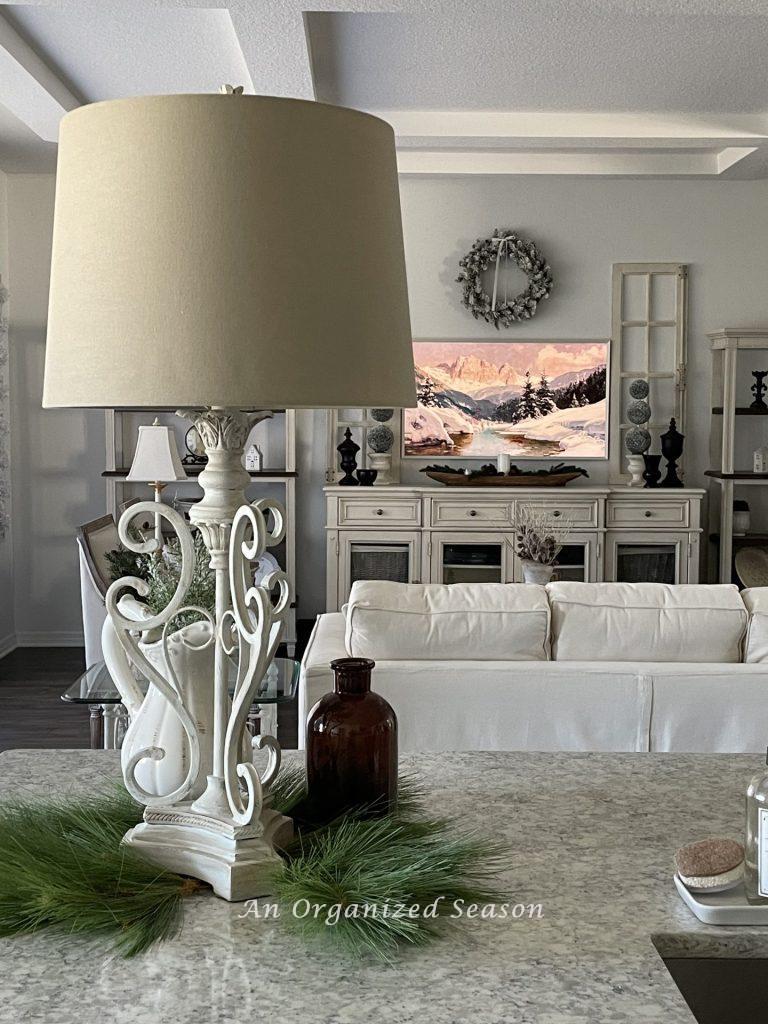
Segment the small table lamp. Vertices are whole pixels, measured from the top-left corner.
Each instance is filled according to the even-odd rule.
[[[151,426],[144,425],[139,427],[136,451],[127,477],[128,481],[149,483],[154,489],[156,503],[161,503],[161,494],[167,483],[187,479],[179,454],[175,435],[171,427],[160,425],[157,418]],[[161,515],[155,514],[155,537],[160,547],[162,543]]]
[[[285,408],[414,407],[416,400],[394,138],[391,126],[367,114],[317,102],[229,93],[225,95],[169,95],[99,102],[65,115],[60,129],[43,406],[181,408],[194,419],[209,458],[199,480],[204,495],[189,513],[209,549],[216,582],[214,703],[206,791],[192,800],[190,793],[201,768],[203,723],[196,722],[176,690],[148,663],[134,636],[136,625],[117,606],[125,581],[114,583],[105,600],[121,645],[161,692],[183,725],[189,744],[186,780],[172,793],[156,797],[141,790],[134,773],[138,760],[182,755],[152,746],[123,763],[125,786],[146,806],[145,819],[125,839],[164,867],[209,880],[218,894],[234,900],[269,894],[271,872],[279,861],[272,844],[286,821],[269,808],[268,789],[279,768],[279,747],[272,737],[259,737],[271,756],[268,771],[260,777],[252,761],[241,755],[246,720],[256,690],[273,657],[292,595],[284,573],[272,573],[260,586],[252,586],[247,565],[282,537],[283,510],[269,499],[248,505],[242,451],[254,418],[241,410]],[[183,562],[178,590],[165,610],[142,623],[142,629],[166,628],[183,605],[194,563],[193,538],[183,518],[166,505],[147,502],[129,508],[120,520],[121,541],[136,551],[156,550],[155,538],[139,546],[127,535],[131,519],[155,509],[179,536]],[[228,657],[240,654],[236,697],[228,700]]]

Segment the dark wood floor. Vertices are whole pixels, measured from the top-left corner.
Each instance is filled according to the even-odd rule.
[[[16,748],[87,748],[89,744],[89,713],[86,707],[62,703],[61,694],[84,671],[84,652],[82,648],[18,648],[0,660],[0,750]]]
[[[0,660],[0,750],[24,748],[87,748],[89,744],[89,711],[86,705],[67,704],[61,700],[61,695],[84,670],[84,652],[82,648],[18,648]],[[284,749],[296,748],[297,710],[295,702],[279,709],[279,737]],[[307,630],[301,630],[302,639]]]

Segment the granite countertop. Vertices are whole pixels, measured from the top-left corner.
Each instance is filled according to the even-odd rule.
[[[403,768],[420,772],[437,814],[460,815],[466,825],[503,838],[509,845],[509,866],[503,880],[513,903],[542,904],[542,919],[463,920],[447,938],[404,955],[395,967],[349,961],[303,944],[278,921],[241,917],[244,908],[206,894],[190,899],[181,936],[130,962],[107,957],[83,940],[43,934],[0,942],[0,1021],[71,1024],[105,1021],[129,1024],[228,1024],[232,1021],[268,1021],[272,1024],[412,1024],[454,1024],[462,1019],[479,1024],[689,1024],[694,1020],[659,956],[768,957],[768,928],[713,928],[700,924],[680,901],[672,882],[672,856],[677,846],[711,834],[742,836],[744,790],[760,759],[751,756],[643,754],[542,754],[489,752],[472,754],[428,754],[403,757]],[[0,796],[21,792],[28,796],[83,790],[119,772],[117,752],[9,751],[0,756]]]

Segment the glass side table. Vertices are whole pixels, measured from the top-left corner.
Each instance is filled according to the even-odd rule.
[[[88,705],[90,712],[90,745],[92,749],[119,749],[128,724],[126,711],[122,704],[120,695],[104,662],[98,662],[86,670],[62,695],[62,700],[69,703]],[[248,718],[248,724],[254,735],[261,731],[261,724],[268,725],[264,731],[277,736],[277,705],[295,700],[300,673],[300,662],[290,658],[275,658],[266,673],[258,689]],[[137,682],[144,693],[148,687],[148,679],[137,673]],[[230,693],[234,690],[236,668],[233,664],[230,679]]]

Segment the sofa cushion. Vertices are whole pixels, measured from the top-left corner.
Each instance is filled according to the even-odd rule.
[[[546,585],[552,612],[552,657],[556,660],[585,661],[593,660],[618,661],[720,663],[740,662],[747,621],[747,612],[736,587],[731,585],[674,586],[649,583],[606,583],[592,584],[561,582]]]
[[[545,588],[536,585],[483,583],[475,584],[405,584],[381,581],[358,581],[351,588],[346,619],[346,650],[350,656],[389,660],[463,660],[540,661],[548,659],[550,612]]]
[[[744,661],[750,663],[757,663],[768,662],[768,588],[756,587],[743,590],[741,596],[749,615],[749,621],[745,646]]]

